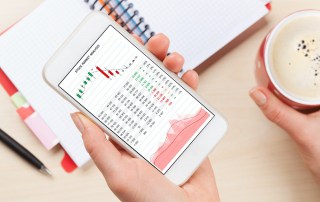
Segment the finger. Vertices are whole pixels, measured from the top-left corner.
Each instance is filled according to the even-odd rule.
[[[319,124],[320,122],[320,109],[315,109],[315,112],[314,112],[308,116],[315,117],[319,120]]]
[[[84,143],[86,149],[93,160],[106,179],[113,175],[117,173],[121,164],[121,154],[111,142],[107,140],[104,132],[97,126],[80,113],[75,113],[71,115],[72,119],[81,133]]]
[[[185,83],[195,90],[196,90],[198,86],[199,80],[198,74],[194,71],[192,70],[191,70],[187,71],[187,72],[183,74],[182,79]]]
[[[146,45],[147,49],[152,53],[159,59],[162,61],[163,61],[165,57],[166,57],[170,42],[168,38],[168,37],[163,34],[158,34],[154,36],[150,38],[150,39]]]
[[[176,73],[180,72],[182,68],[184,63],[184,59],[182,55],[178,54],[180,53],[173,52],[173,53],[165,57],[165,59],[163,61],[164,65],[171,71],[175,73]]]
[[[299,140],[299,132],[303,131],[303,127],[307,121],[307,116],[302,114],[280,101],[277,97],[266,88],[262,87],[256,87],[249,92],[251,97],[259,107],[266,117],[289,133],[294,139]]]
[[[137,41],[142,44],[143,44],[143,42],[141,38],[137,35],[136,34],[132,34]]]

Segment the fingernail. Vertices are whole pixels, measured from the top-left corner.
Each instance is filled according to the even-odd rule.
[[[72,115],[71,113],[71,117],[76,126],[81,133],[85,132],[84,131],[84,126],[82,118],[82,116],[77,113],[73,113]]]
[[[250,96],[258,106],[264,106],[262,105],[266,104],[267,100],[267,98],[265,94],[261,91],[257,89],[254,89],[250,91]]]

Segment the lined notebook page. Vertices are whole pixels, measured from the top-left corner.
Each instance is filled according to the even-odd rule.
[[[165,34],[170,38],[171,44],[170,51],[179,51],[185,58],[185,63],[184,70],[194,68],[202,62],[220,49],[238,35],[262,17],[268,12],[263,2],[258,0],[243,0],[239,1],[231,0],[203,0],[190,2],[182,0],[154,0],[150,1],[140,0],[131,0],[134,4],[135,9],[139,10],[140,15],[144,17],[146,22],[150,25],[151,29],[157,33],[161,32]]]
[[[88,5],[78,0],[47,0],[34,11],[30,15],[26,17],[6,33],[0,37],[0,65],[34,108],[42,117],[58,137],[61,144],[78,166],[81,166],[89,160],[89,156],[85,150],[80,134],[72,122],[69,114],[77,110],[64,100],[45,83],[42,78],[42,70],[46,62],[89,12]]]

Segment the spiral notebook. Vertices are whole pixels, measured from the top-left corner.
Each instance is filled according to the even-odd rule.
[[[164,0],[143,1],[139,0],[67,0],[46,0],[35,10],[18,23],[0,38],[0,66],[46,123],[57,136],[61,144],[76,164],[80,167],[89,160],[89,156],[85,150],[79,133],[72,122],[69,114],[77,110],[49,88],[42,79],[41,72],[45,63],[88,13],[92,10],[100,10],[108,14],[129,32],[137,34],[146,43],[155,33],[164,32],[170,37],[171,43],[170,51],[177,51],[182,53],[186,59],[184,70],[195,67],[263,16],[268,12],[261,0],[244,0],[240,1],[228,0],[215,0],[197,1],[191,4],[181,0],[172,1]]]
[[[190,69],[193,69],[233,39],[268,12],[266,5],[271,0],[244,0],[240,1],[228,0],[205,0],[197,1],[191,4],[183,0],[177,0],[173,1],[167,0],[154,0],[150,1],[140,0],[117,0],[113,1],[109,0],[95,0],[91,1],[86,1],[89,5],[91,9],[102,10],[106,9],[108,14],[110,14],[123,26],[131,33],[136,33],[145,42],[156,33],[163,32],[171,39],[171,46],[169,52],[176,51],[182,54],[185,58],[185,64],[182,71],[184,72]]]

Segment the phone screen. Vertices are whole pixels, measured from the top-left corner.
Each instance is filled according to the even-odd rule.
[[[142,157],[149,162],[161,172],[165,174],[168,170],[210,121],[214,118],[214,114],[205,107],[142,52],[116,29],[110,25],[75,65],[60,83],[59,87],[83,107]]]

